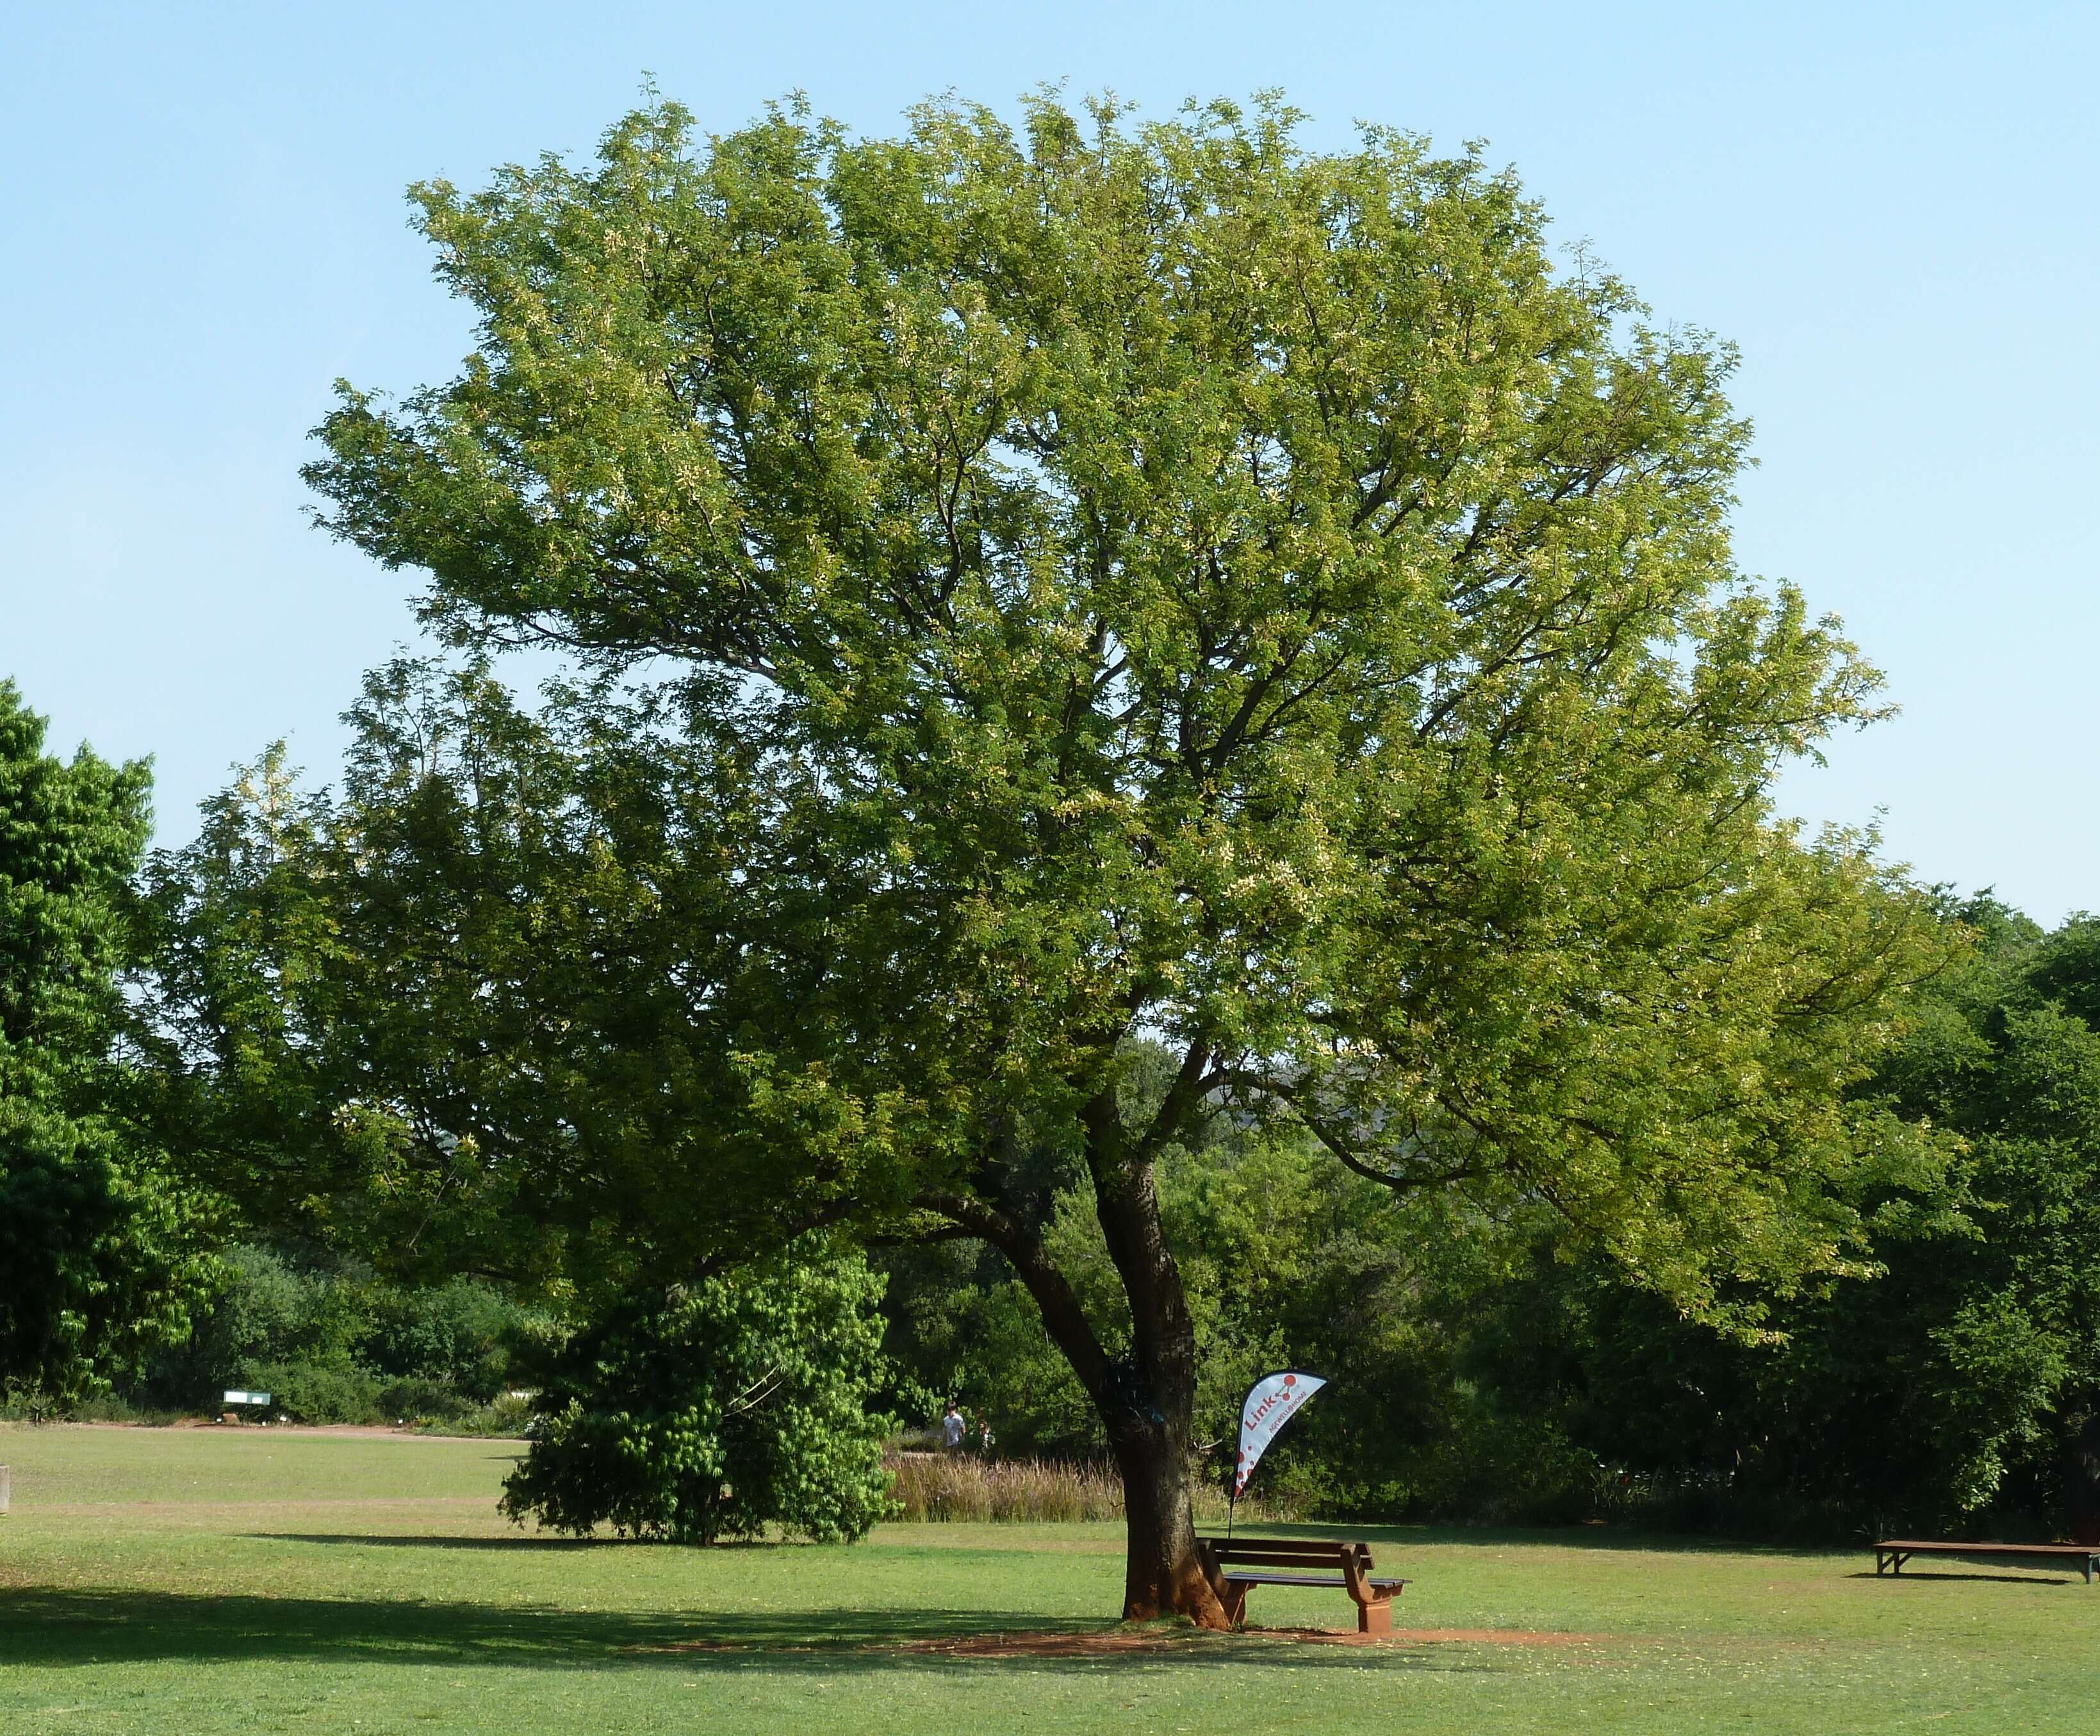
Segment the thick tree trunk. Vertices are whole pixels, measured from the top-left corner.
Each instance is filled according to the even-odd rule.
[[[1126,1499],[1127,1559],[1123,1619],[1144,1621],[1179,1614],[1202,1626],[1221,1629],[1229,1625],[1215,1589],[1206,1576],[1196,1547],[1187,1442],[1171,1443],[1162,1429],[1131,1430],[1117,1443],[1117,1456]]]
[[[1101,1410],[1125,1484],[1127,1549],[1124,1619],[1140,1621],[1177,1614],[1210,1628],[1229,1626],[1220,1597],[1202,1570],[1193,1531],[1191,1459],[1196,1371],[1195,1335],[1177,1265],[1167,1247],[1149,1155],[1124,1139],[1112,1091],[1090,1103],[1085,1117],[1097,1217],[1130,1306],[1132,1341],[1131,1362]]]

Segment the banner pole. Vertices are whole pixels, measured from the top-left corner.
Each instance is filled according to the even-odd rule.
[[[1233,1484],[1229,1496],[1229,1518],[1227,1540],[1229,1546],[1232,1540],[1236,1509],[1237,1496],[1238,1491],[1237,1474],[1235,1474]]]

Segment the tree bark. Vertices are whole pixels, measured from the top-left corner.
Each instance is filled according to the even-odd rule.
[[[1193,1328],[1177,1265],[1167,1245],[1149,1151],[1133,1145],[1122,1126],[1112,1087],[1098,1095],[1083,1113],[1099,1222],[1129,1302],[1133,1355],[1110,1403],[1100,1408],[1125,1486],[1127,1538],[1125,1620],[1145,1620],[1179,1614],[1204,1627],[1222,1629],[1229,1625],[1219,1596],[1201,1567],[1193,1528],[1192,1458],[1196,1362]]]
[[[1174,1441],[1168,1430],[1129,1428],[1114,1444],[1126,1500],[1127,1558],[1123,1619],[1139,1622],[1178,1614],[1202,1627],[1222,1629],[1229,1625],[1216,1590],[1206,1575],[1196,1546],[1188,1441]]]

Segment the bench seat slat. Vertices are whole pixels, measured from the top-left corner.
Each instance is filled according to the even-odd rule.
[[[1364,1545],[1308,1543],[1301,1541],[1256,1541],[1251,1544],[1236,1541],[1229,1544],[1219,1540],[1199,1538],[1199,1542],[1220,1560],[1335,1562],[1344,1553],[1364,1551]]]
[[[1254,1584],[1298,1585],[1346,1589],[1348,1581],[1341,1575],[1323,1575],[1280,1574],[1228,1570],[1221,1576],[1229,1582]],[[1410,1582],[1405,1579],[1365,1575],[1361,1583],[1374,1588],[1401,1588]]]

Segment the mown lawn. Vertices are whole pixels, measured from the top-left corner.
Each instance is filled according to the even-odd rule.
[[[2093,1732],[2100,1729],[2100,1588],[2046,1573],[1968,1571],[1876,1581],[1870,1555],[1695,1547],[1598,1532],[1381,1532],[1380,1568],[1413,1576],[1399,1619],[1407,1628],[1555,1636],[1551,1643],[1405,1639],[1374,1647],[1167,1634],[1163,1650],[1097,1655],[974,1655],[938,1647],[993,1635],[1109,1631],[1119,1587],[1120,1541],[1111,1527],[889,1527],[854,1549],[753,1548],[706,1552],[524,1536],[498,1520],[492,1503],[511,1450],[502,1443],[249,1430],[0,1428],[0,1461],[13,1466],[14,1512],[0,1523],[0,1732],[502,1731],[774,1733],[1084,1731],[1555,1732]],[[1348,1625],[1345,1597],[1257,1592],[1251,1613],[1268,1624]]]

